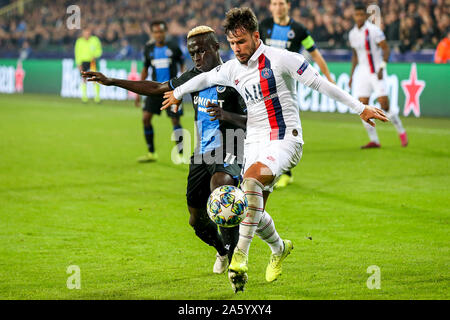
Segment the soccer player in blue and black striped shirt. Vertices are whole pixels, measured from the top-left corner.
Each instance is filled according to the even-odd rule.
[[[184,72],[184,61],[182,52],[177,43],[166,39],[167,26],[165,22],[161,21],[153,21],[150,26],[152,39],[145,45],[144,54],[144,65],[141,74],[141,80],[145,80],[149,74],[149,68],[152,72],[152,80],[162,83],[166,82],[177,76],[178,70]],[[152,119],[154,114],[160,115],[163,98],[161,94],[158,96],[147,96],[143,108],[143,120],[144,134],[149,152],[144,156],[138,159],[139,162],[148,162],[157,160],[157,156],[154,145],[154,129],[152,125]],[[176,143],[180,156],[183,152],[182,145],[182,127],[180,121],[180,117],[182,114],[182,108],[175,112],[167,108],[167,114],[171,119],[175,135]],[[136,96],[136,106],[139,106],[140,96]]]

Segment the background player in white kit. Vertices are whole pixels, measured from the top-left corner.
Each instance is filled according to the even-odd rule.
[[[352,48],[352,68],[350,74],[349,86],[351,87],[353,82],[353,94],[364,104],[368,104],[370,96],[374,92],[381,107],[384,111],[388,112],[388,117],[396,128],[403,147],[407,147],[408,141],[407,134],[397,113],[393,110],[389,111],[389,105],[386,68],[390,53],[390,50],[384,34],[380,28],[367,20],[366,6],[360,2],[354,4],[354,15],[355,25],[349,34],[349,41]],[[381,145],[375,128],[363,122],[370,138],[370,142],[360,148],[379,148]],[[355,71],[356,66],[358,66],[357,70]]]
[[[229,267],[229,278],[235,292],[242,290],[247,282],[248,256],[250,245],[263,215],[266,202],[274,184],[282,173],[296,166],[302,155],[303,139],[298,107],[296,103],[295,82],[296,80],[349,106],[358,113],[363,120],[373,125],[372,118],[388,121],[382,110],[366,106],[324,78],[299,54],[276,48],[265,46],[259,38],[257,19],[250,8],[233,8],[227,13],[224,25],[225,33],[236,58],[208,72],[200,74],[171,92],[166,92],[162,109],[180,103],[184,94],[201,90],[214,84],[233,87],[241,94],[247,106],[247,134],[244,146],[244,161],[242,189],[247,195],[249,209],[247,216],[240,225],[239,240]],[[270,261],[266,269],[266,281],[275,281],[281,273],[281,263],[293,248],[292,241],[280,239],[273,225],[276,240],[271,245],[272,253]]]

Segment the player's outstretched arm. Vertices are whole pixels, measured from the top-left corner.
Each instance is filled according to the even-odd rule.
[[[139,81],[125,80],[121,79],[109,78],[99,72],[85,71],[87,72],[82,72],[82,76],[88,81],[98,82],[99,83],[106,86],[116,86],[136,93],[142,95],[159,95],[171,90],[169,86],[168,82],[160,83],[152,81],[148,81],[144,80]]]
[[[216,104],[211,103],[211,102],[206,105],[207,111],[211,117],[210,121],[219,120],[226,121],[232,124],[242,128],[244,129],[246,128],[247,116],[245,115],[235,113],[226,111],[222,108]]]
[[[174,91],[166,92],[164,95],[165,100],[161,109],[162,110],[167,108],[174,104],[179,105],[184,94],[200,91],[207,88],[211,87],[215,85],[230,86],[230,81],[227,76],[227,71],[224,72],[225,66],[226,64],[223,65],[220,65],[213,69],[208,72],[202,73],[194,77],[180,86],[176,87]]]
[[[292,53],[288,53],[290,59],[284,59],[283,61],[286,73],[306,86],[326,95],[331,98],[348,106],[360,116],[362,120],[375,127],[375,123],[370,119],[377,119],[384,122],[389,121],[385,114],[382,110],[369,106],[363,104],[348,93],[319,75],[319,73],[311,66],[308,63],[300,54]]]
[[[389,121],[389,120],[383,110],[373,107],[369,106],[365,106],[364,111],[360,114],[360,118],[369,124],[374,127],[376,123],[371,120],[372,119],[377,119],[382,121],[385,122]]]
[[[321,71],[330,82],[335,84],[335,82],[332,78],[329,69],[325,60],[318,49],[317,48],[311,52],[310,53],[310,54],[313,59],[318,65]]]

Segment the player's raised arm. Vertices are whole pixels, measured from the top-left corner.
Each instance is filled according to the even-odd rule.
[[[85,71],[87,72],[82,72],[82,76],[88,80],[86,81],[94,81],[106,86],[116,86],[136,93],[142,95],[159,95],[171,90],[168,82],[161,83],[152,81],[148,81],[144,80],[138,81],[127,80],[121,79],[109,78],[99,72]]]
[[[389,121],[389,120],[382,110],[362,104],[361,102],[353,97],[348,93],[319,75],[318,71],[305,60],[302,55],[295,53],[285,53],[290,56],[283,59],[286,74],[287,72],[289,74],[295,79],[307,86],[326,95],[331,98],[344,104],[352,108],[355,112],[359,114],[361,118],[372,126],[376,124],[370,119],[378,119],[384,122]]]

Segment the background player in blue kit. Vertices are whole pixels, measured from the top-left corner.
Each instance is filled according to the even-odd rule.
[[[317,64],[323,74],[330,82],[335,83],[331,76],[326,62],[322,56],[309,32],[304,25],[293,20],[289,15],[289,11],[291,7],[290,0],[270,0],[270,4],[269,8],[273,16],[262,21],[259,26],[259,30],[261,38],[266,45],[286,49],[293,52],[300,52],[302,48],[306,49],[312,58]],[[281,176],[275,187],[280,188],[284,187],[293,182],[293,177],[291,171],[288,171]]]
[[[152,80],[163,83],[176,76],[178,72],[178,67],[183,73],[184,69],[184,61],[182,52],[177,43],[166,40],[167,24],[162,21],[155,21],[150,24],[152,40],[147,43],[144,50],[144,65],[141,74],[141,80],[147,79],[150,67],[152,71]],[[137,160],[140,162],[147,162],[156,161],[158,156],[155,151],[154,140],[154,129],[152,125],[152,119],[154,114],[160,115],[161,111],[160,109],[163,100],[161,95],[155,96],[148,96],[143,107],[143,124],[144,134],[148,149],[148,153]],[[180,121],[180,117],[183,113],[181,108],[176,112],[168,108],[167,113],[171,119],[175,136],[175,142],[178,148],[179,156],[183,151],[183,144],[182,127]],[[140,95],[136,96],[136,106],[140,106]],[[179,159],[178,163],[183,162]]]

